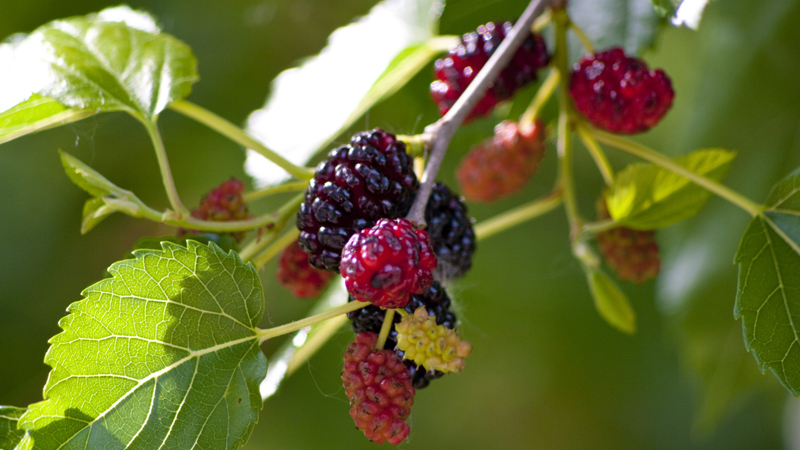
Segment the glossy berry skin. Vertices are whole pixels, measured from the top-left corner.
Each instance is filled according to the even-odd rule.
[[[218,186],[204,196],[199,207],[191,211],[191,216],[202,220],[220,222],[236,221],[245,220],[252,217],[246,204],[243,199],[243,194],[245,189],[245,185],[242,181],[235,178],[231,178]],[[239,243],[245,237],[246,232],[242,231],[229,234]],[[204,232],[180,228],[177,235],[182,236],[190,233],[197,234],[201,234]]]
[[[294,296],[301,299],[308,299],[317,297],[321,292],[325,290],[334,274],[330,272],[317,269],[310,265],[308,255],[300,247],[296,240],[284,249],[281,254],[278,265],[277,276],[279,283],[285,288],[291,291]]]
[[[432,271],[436,268],[437,262],[427,233],[421,230],[415,230],[407,219],[381,219],[371,228],[365,229],[351,237],[342,251],[341,270],[348,292],[358,300],[386,308],[396,308],[406,306],[412,294],[420,294],[430,287],[433,281]]]
[[[430,288],[423,293],[412,295],[410,300],[403,309],[409,314],[413,314],[418,307],[425,307],[428,313],[435,316],[437,324],[443,325],[451,330],[456,328],[457,318],[451,309],[451,301],[445,290],[438,282],[434,281]],[[358,310],[347,313],[355,333],[368,332],[379,333],[385,317],[385,310],[375,306],[370,305]],[[433,379],[441,378],[445,374],[438,371],[428,371],[424,368],[420,368],[412,361],[404,360],[411,374],[413,386],[417,389],[421,389],[427,387]],[[395,349],[397,342],[397,332],[393,327],[388,336],[384,348],[389,349]],[[394,324],[400,323],[401,316],[397,313],[394,317]],[[356,301],[352,294],[348,301]],[[402,357],[404,352],[397,352]]]
[[[415,390],[412,386],[409,370],[403,363],[401,358],[393,350],[372,350],[378,338],[376,333],[358,333],[353,343],[349,344],[344,354],[344,364],[341,376],[346,394],[351,402],[350,414],[359,430],[369,439],[378,444],[387,442],[396,446],[408,436],[410,429],[406,422],[414,399]]]
[[[654,230],[636,230],[621,226],[598,233],[596,237],[597,242],[605,261],[614,271],[620,280],[641,283],[657,276],[660,269],[660,262],[659,249],[656,239]],[[605,201],[601,198],[598,202],[598,220],[610,219]]]
[[[661,70],[649,70],[645,62],[637,58],[626,56],[623,50],[618,47],[604,52],[584,56],[575,65],[569,87],[575,108],[596,127],[618,134],[633,134],[643,132],[656,125],[671,107],[674,97],[674,93],[669,77]]]
[[[476,239],[471,220],[468,214],[467,208],[459,196],[455,195],[448,187],[441,183],[435,183],[425,211],[426,230],[430,237],[432,245],[438,261],[434,277],[440,281],[453,280],[461,277],[471,268],[472,256],[476,247]]]
[[[513,26],[512,22],[491,22],[477,27],[477,31],[463,35],[460,44],[450,50],[447,56],[435,62],[434,73],[436,80],[430,86],[431,97],[438,106],[441,116],[445,115],[481,70]],[[539,35],[530,34],[523,42],[508,65],[500,74],[498,78],[470,113],[466,120],[487,115],[498,102],[510,98],[517,89],[536,80],[538,70],[549,63],[549,57],[544,41]]]
[[[326,160],[319,164],[305,194],[305,200],[297,214],[297,226],[300,231],[298,241],[314,267],[338,273],[342,250],[350,237],[359,231],[373,226],[378,219],[403,217],[407,214],[419,185],[412,168],[412,160],[406,152],[404,143],[397,141],[394,135],[376,129],[354,135],[349,146],[343,146],[330,152]]]
[[[466,199],[473,202],[493,202],[512,195],[523,189],[537,171],[545,151],[545,126],[540,120],[532,124],[522,125],[515,122],[505,121],[497,125],[493,137],[473,147],[462,160],[456,171],[456,175],[461,191]]]

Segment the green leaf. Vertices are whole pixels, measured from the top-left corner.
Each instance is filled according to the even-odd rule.
[[[244,444],[251,432],[262,404],[257,387],[266,374],[266,360],[260,350],[256,329],[265,308],[258,272],[251,264],[244,264],[236,253],[224,253],[214,244],[206,246],[189,240],[187,248],[166,242],[161,250],[137,250],[134,259],[117,262],[108,269],[113,276],[86,289],[83,300],[72,304],[59,324],[64,331],[53,338],[44,361],[53,368],[44,390],[45,401],[31,405],[18,424],[28,433],[20,445],[20,449],[82,449],[167,448],[175,450],[197,448],[235,449]]]
[[[10,109],[0,114],[0,144],[31,133],[77,121],[93,115],[94,111],[70,109],[64,106],[51,98],[41,96],[34,94],[29,99]]]
[[[676,26],[684,25],[692,29],[698,29],[703,12],[708,3],[708,0],[652,0],[656,12],[663,17],[671,19],[671,23]]]
[[[68,153],[59,150],[61,161],[67,175],[71,181],[93,196],[100,197],[113,194],[121,196],[130,194],[130,191],[125,190],[115,185],[98,172]]]
[[[682,0],[652,0],[653,5],[656,11],[660,16],[667,18],[674,16],[676,11],[682,2]]]
[[[608,324],[621,331],[628,334],[635,334],[636,326],[636,319],[635,314],[626,296],[610,278],[599,270],[590,268],[585,268],[590,289],[594,301],[595,307],[600,315]]]
[[[26,409],[10,406],[0,406],[0,450],[12,450],[17,445],[24,435],[24,431],[18,429],[17,424],[20,417],[25,413]]]
[[[190,48],[183,42],[158,30],[153,19],[144,13],[131,10],[126,7],[115,7],[96,14],[55,21],[41,27],[29,35],[20,45],[17,52],[36,79],[33,92],[53,99],[68,107],[98,111],[125,111],[152,121],[170,102],[188,97],[192,85],[198,78],[195,58]]]
[[[767,200],[766,204],[769,208],[764,212],[770,220],[780,231],[786,235],[784,238],[799,252],[800,244],[800,167],[775,185]]]
[[[686,178],[649,163],[631,164],[619,173],[614,183],[605,193],[605,197],[611,217],[620,224],[631,228],[648,230],[662,228],[693,216],[701,209],[711,194]],[[696,173],[718,181],[722,180],[727,173],[735,156],[735,152],[719,149],[698,150],[686,156],[675,158],[675,162]]]
[[[440,36],[419,44],[411,45],[399,53],[364,96],[358,106],[346,121],[346,128],[373,106],[388,98],[401,88],[434,59],[439,54],[459,44],[459,38],[455,36]]]
[[[63,166],[68,177],[77,185],[94,197],[84,204],[81,231],[82,235],[86,233],[111,214],[118,211],[134,217],[140,217],[144,215],[144,210],[148,210],[151,214],[160,215],[157,211],[150,210],[137,196],[130,191],[120,188],[93,169],[70,154],[59,150]]]
[[[628,54],[639,54],[652,47],[661,28],[662,20],[656,12],[650,0],[570,0],[567,6],[571,19],[583,29],[596,48],[601,51],[615,46],[623,47]],[[571,39],[570,46],[570,52],[573,60],[586,53],[577,39]]]
[[[436,0],[409,0],[405,1],[382,1],[372,8],[368,15],[332,33],[326,46],[319,54],[306,60],[298,67],[287,70],[278,75],[272,83],[269,97],[264,107],[253,112],[248,119],[247,130],[271,149],[295,164],[304,165],[319,151],[327,148],[336,137],[351,126],[371,105],[400,88],[422,66],[421,59],[432,57],[427,51],[405,50],[423,45],[438,49],[443,40],[430,40],[435,36],[442,2]],[[251,150],[246,163],[247,172],[262,186],[276,184],[288,178],[287,173]],[[402,52],[408,59],[400,66],[398,57]]]
[[[139,239],[134,245],[134,250],[140,250],[147,249],[158,250],[162,248],[161,242],[170,242],[176,244],[186,246],[189,239],[208,245],[211,241],[218,246],[225,252],[234,251],[239,251],[239,246],[236,240],[228,234],[220,234],[208,232],[200,234],[191,234],[183,236],[144,237]],[[134,252],[131,252],[125,255],[125,259],[135,258]]]
[[[797,336],[800,331],[800,254],[785,241],[768,219],[757,217],[752,220],[743,237],[735,261],[739,266],[739,278],[734,315],[742,320],[746,348],[752,352],[761,370],[771,369],[787,389],[795,395],[800,395],[800,341]]]
[[[768,198],[765,214],[752,220],[741,241],[735,262],[739,264],[739,278],[735,309],[735,316],[742,319],[746,347],[753,353],[762,371],[771,369],[793,395],[800,395],[800,168],[775,185]]]

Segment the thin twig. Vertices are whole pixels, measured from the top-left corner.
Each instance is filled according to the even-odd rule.
[[[540,216],[554,209],[561,204],[564,192],[559,189],[541,198],[504,212],[499,215],[477,223],[474,227],[475,234],[478,242],[499,232]]]
[[[425,131],[433,135],[431,152],[425,172],[421,180],[421,185],[407,218],[419,228],[425,228],[424,212],[436,178],[450,142],[456,131],[511,59],[516,51],[530,32],[531,27],[534,21],[553,0],[532,0],[510,32],[502,42],[483,68],[445,116],[438,121],[426,127]]]

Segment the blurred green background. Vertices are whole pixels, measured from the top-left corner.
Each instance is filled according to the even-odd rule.
[[[565,219],[560,211],[481,242],[470,275],[449,288],[462,321],[461,332],[476,348],[463,373],[437,381],[417,395],[411,418],[412,433],[402,448],[661,449],[799,449],[800,408],[771,374],[761,375],[742,345],[741,325],[732,318],[736,270],[731,262],[748,217],[715,197],[698,217],[659,232],[664,261],[661,279],[642,285],[624,284],[638,315],[638,334],[629,338],[606,325],[594,311],[579,265],[570,258]],[[41,362],[66,308],[140,237],[174,233],[170,228],[120,215],[109,218],[84,237],[79,234],[81,207],[87,196],[64,176],[56,150],[68,151],[155,207],[167,207],[156,162],[146,133],[132,118],[116,112],[19,139],[0,148],[0,404],[25,405],[39,400],[49,368]],[[765,198],[772,184],[800,164],[800,3],[793,0],[727,0],[710,3],[699,31],[667,28],[645,59],[670,73],[677,93],[674,109],[658,127],[640,140],[669,154],[721,146],[740,152],[726,183],[757,201]],[[130,1],[131,6],[154,12],[168,32],[187,42],[197,54],[201,78],[189,99],[238,124],[265,101],[272,77],[323,48],[329,32],[368,12],[375,0],[153,1]],[[267,402],[247,449],[373,448],[353,426],[339,376],[342,351],[353,335],[344,329]],[[202,194],[232,175],[243,177],[244,152],[229,141],[170,111],[159,120],[179,189],[187,205],[197,204]],[[410,132],[438,117],[426,91],[432,75],[426,69],[389,101],[373,109],[358,125]],[[33,0],[2,3],[0,36],[29,31],[52,19],[97,11],[116,2]],[[449,2],[441,21],[442,34],[461,34],[486,21],[516,17],[527,2],[503,0],[456,0]],[[268,299],[265,324],[282,324],[305,314],[311,304],[292,299],[274,280],[274,262],[261,273]],[[538,176],[522,194],[489,206],[470,206],[478,221],[548,191],[554,179],[555,157],[551,147]],[[472,123],[457,135],[440,178],[454,187],[453,167],[470,146],[489,135],[497,117]],[[583,209],[590,216],[602,182],[586,153],[578,151],[576,174]],[[536,86],[523,90],[510,111],[523,110]],[[609,149],[611,159],[619,168],[631,160]],[[281,344],[277,340],[263,345],[268,356]],[[264,212],[277,203],[266,201],[253,207]]]

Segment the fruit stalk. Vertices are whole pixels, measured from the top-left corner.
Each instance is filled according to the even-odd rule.
[[[172,174],[169,164],[164,143],[155,121],[151,121],[140,119],[146,128],[153,144],[156,154],[161,174],[165,188],[170,204],[174,210],[180,214],[186,219],[189,215],[189,211],[183,204],[180,199]]]
[[[569,70],[567,58],[567,48],[566,30],[568,19],[565,11],[561,10],[554,14],[555,34],[556,39],[555,58],[556,68],[560,73],[561,79],[565,81],[559,84],[559,96],[560,110],[558,120],[558,128],[557,149],[559,165],[557,184],[563,191],[565,208],[570,225],[570,239],[574,242],[578,238],[582,221],[577,204],[572,167],[571,123],[570,119],[571,105],[566,82],[569,78]]]
[[[420,229],[426,226],[424,215],[428,199],[431,193],[435,179],[446,153],[448,146],[456,131],[501,72],[508,64],[516,51],[530,32],[533,22],[553,0],[532,0],[512,29],[490,58],[487,63],[445,116],[438,121],[426,127],[425,132],[433,135],[431,153],[424,173],[421,180],[421,185],[407,219]]]
[[[309,326],[364,307],[370,303],[358,302],[350,302],[330,309],[322,313],[318,314],[296,321],[283,325],[266,329],[257,328],[256,331],[260,343],[272,338],[297,331]]]

